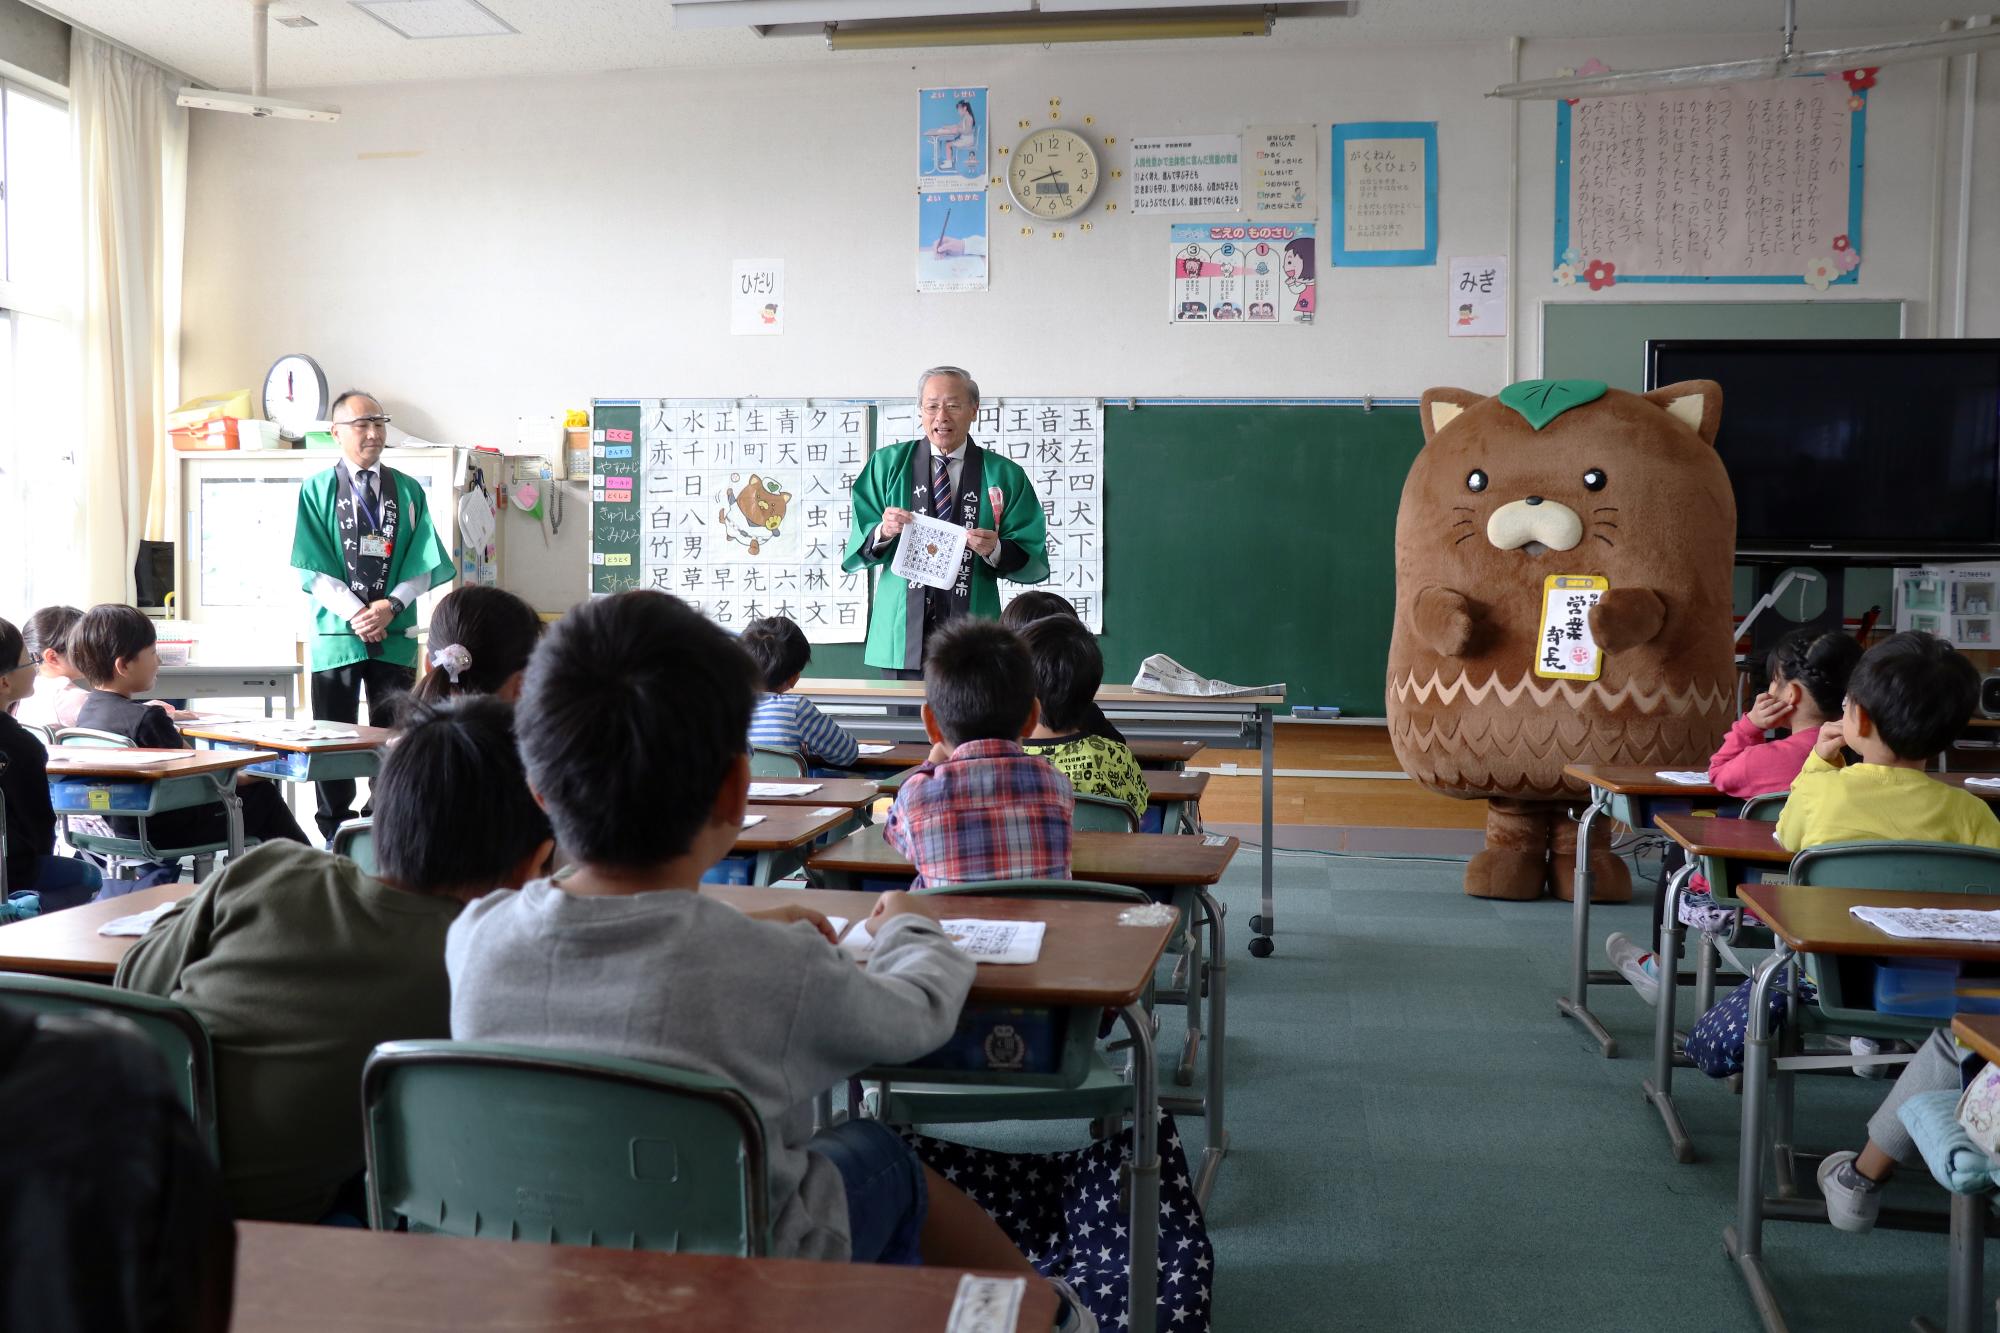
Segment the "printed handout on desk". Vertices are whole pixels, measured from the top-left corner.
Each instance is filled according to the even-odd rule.
[[[891,567],[892,572],[910,582],[937,589],[949,588],[956,582],[966,544],[967,529],[926,515],[914,514],[903,529]]]
[[[1970,942],[2000,943],[2000,911],[1983,911],[1953,908],[1893,908],[1854,906],[1849,909],[1852,916],[1896,938],[1948,940]]]
[[[762,815],[745,815],[742,819],[741,827],[746,830],[752,828],[765,821],[767,817]]]
[[[748,794],[751,799],[797,796],[801,796],[820,790],[823,784],[800,782],[754,782],[749,783]]]
[[[1143,660],[1133,683],[1134,688],[1151,692],[1183,696],[1216,698],[1262,694],[1283,694],[1286,688],[1282,683],[1258,686],[1239,686],[1201,676],[1164,654],[1154,654]]]
[[[113,937],[140,937],[146,935],[157,920],[180,905],[179,901],[161,904],[145,911],[116,918],[101,925],[97,933],[102,936]]]
[[[359,731],[335,726],[324,726],[308,721],[277,720],[273,721],[248,721],[240,723],[208,724],[215,731],[252,739],[298,741],[326,741],[359,738]]]
[[[1686,786],[1705,786],[1710,784],[1710,776],[1706,771],[1686,770],[1658,770],[1655,775],[1663,780]]]
[[[1026,1283],[1024,1278],[998,1278],[963,1274],[948,1317],[944,1333],[1010,1333],[1018,1327],[1020,1307],[1025,1295]]]
[[[73,754],[50,753],[48,763],[49,769],[58,771],[69,766],[115,769],[139,769],[168,763],[175,760],[193,757],[193,751],[177,750],[148,750],[142,751],[93,749]]]
[[[1987,788],[2000,788],[2000,776],[1993,776],[1981,777],[1968,777],[1964,780],[1966,786],[1975,786]]]
[[[939,924],[956,948],[983,964],[1032,964],[1038,960],[1047,923],[1035,921],[1004,921],[970,918],[942,920]],[[861,921],[841,943],[841,947],[857,955],[872,953],[874,940],[867,921]]]
[[[860,755],[867,756],[886,754],[895,748],[893,743],[864,743],[859,744],[857,748]]]

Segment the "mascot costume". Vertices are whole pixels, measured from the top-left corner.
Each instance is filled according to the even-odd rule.
[[[1424,393],[1420,410],[1426,442],[1405,480],[1396,529],[1396,612],[1387,675],[1387,711],[1394,750],[1409,775],[1441,795],[1489,800],[1485,847],[1467,866],[1464,889],[1473,896],[1518,900],[1571,895],[1577,832],[1567,813],[1586,790],[1561,772],[1567,762],[1703,768],[1730,723],[1734,693],[1732,594],[1735,510],[1730,480],[1713,446],[1722,407],[1719,385],[1693,380],[1639,395],[1591,381],[1536,381],[1513,385],[1493,398],[1446,387]],[[1627,901],[1630,873],[1594,830],[1589,854],[1595,901]]]

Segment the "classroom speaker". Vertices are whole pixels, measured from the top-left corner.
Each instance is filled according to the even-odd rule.
[[[1986,676],[1981,681],[1979,705],[1981,714],[1988,718],[2000,718],[2000,671]]]

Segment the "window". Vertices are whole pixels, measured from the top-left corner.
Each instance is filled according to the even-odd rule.
[[[77,349],[71,306],[75,264],[76,204],[67,108],[61,103],[0,78],[0,615],[17,622],[60,589],[76,585],[76,571],[61,559],[35,559],[35,554],[58,552],[69,546],[78,501],[75,444]]]

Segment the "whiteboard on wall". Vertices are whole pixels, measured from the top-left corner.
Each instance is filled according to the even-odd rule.
[[[330,452],[288,450],[176,455],[181,468],[183,586],[178,591],[179,615],[185,620],[245,624],[297,633],[307,628],[310,604],[290,563],[299,490],[307,478],[332,466],[338,456]],[[385,455],[384,464],[413,478],[424,488],[432,522],[448,549],[455,545],[454,460],[450,449],[397,450]],[[427,619],[428,600],[420,603],[419,620]]]

